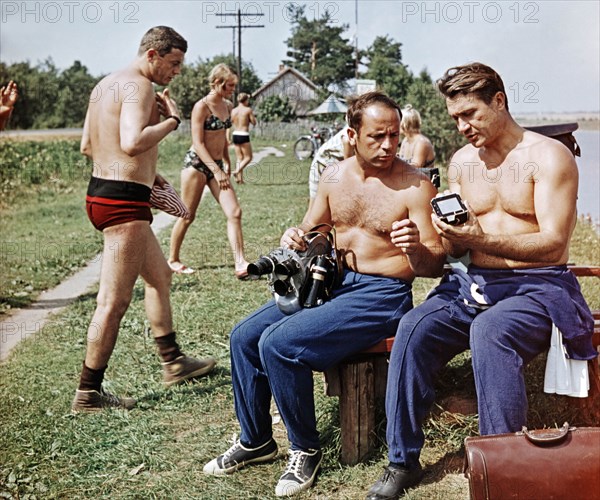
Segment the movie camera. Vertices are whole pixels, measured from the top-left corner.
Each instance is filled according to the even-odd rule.
[[[335,236],[334,229],[327,225],[331,229],[325,233],[314,229],[303,235],[307,248],[303,252],[282,247],[275,249],[266,256],[262,256],[255,262],[248,265],[247,270],[250,277],[256,279],[264,275],[269,275],[269,287],[280,310],[285,314],[291,315],[303,308],[310,308],[320,305],[331,297],[332,290],[338,282],[338,278],[342,270],[335,245]]]

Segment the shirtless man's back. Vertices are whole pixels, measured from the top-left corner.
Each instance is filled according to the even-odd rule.
[[[240,93],[238,97],[238,105],[232,110],[231,117],[234,128],[232,135],[232,139],[235,149],[237,161],[237,166],[233,173],[236,182],[243,183],[243,171],[251,162],[253,155],[249,134],[250,124],[255,126],[257,121],[252,109],[249,105],[249,95],[245,93]]]

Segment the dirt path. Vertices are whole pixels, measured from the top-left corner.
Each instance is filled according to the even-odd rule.
[[[36,302],[24,309],[16,309],[0,321],[0,362],[5,361],[14,347],[20,342],[26,339],[41,334],[44,327],[51,321],[52,317],[85,293],[98,282],[101,263],[101,253],[92,259],[79,271],[68,278],[55,288],[41,293]],[[152,228],[155,234],[168,227],[175,221],[175,217],[161,212],[154,217]],[[262,148],[264,149],[254,155],[253,163],[258,162],[267,156],[272,155],[280,157],[285,155],[274,147]]]

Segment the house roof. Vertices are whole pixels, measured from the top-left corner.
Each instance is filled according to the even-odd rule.
[[[314,90],[318,89],[317,85],[316,85],[304,75],[296,69],[290,67],[286,67],[278,73],[274,78],[255,91],[252,95],[253,98],[262,93],[271,86],[288,73],[290,73],[310,87]]]

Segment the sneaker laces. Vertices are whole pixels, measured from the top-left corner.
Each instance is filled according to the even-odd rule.
[[[223,463],[226,463],[231,455],[235,452],[237,451],[238,447],[241,443],[240,442],[237,438],[237,434],[234,432],[232,436],[232,445],[228,450],[223,453],[222,457]]]
[[[116,396],[106,391],[102,388],[100,392],[100,395],[107,400],[110,405],[114,405],[117,406],[121,405],[121,400]]]
[[[301,450],[288,450],[289,457],[287,466],[284,471],[283,476],[291,472],[294,476],[299,477],[299,473],[302,465],[306,456],[306,454]]]

